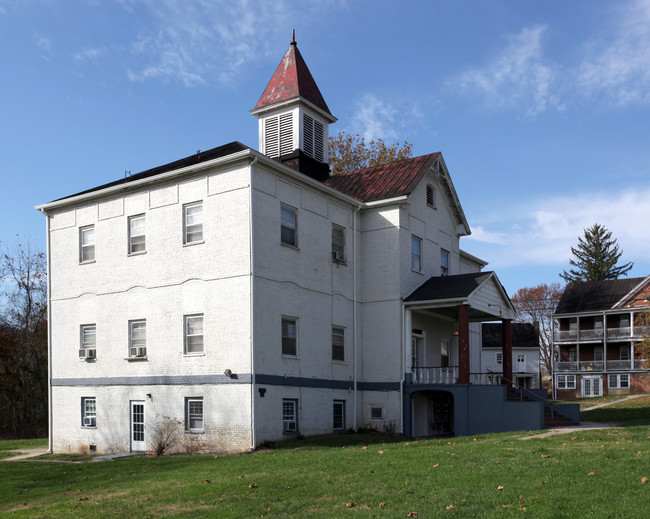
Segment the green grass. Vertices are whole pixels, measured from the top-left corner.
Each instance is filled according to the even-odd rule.
[[[48,448],[48,439],[29,439],[27,440],[16,440],[0,441],[0,458],[5,458],[17,455],[28,449],[41,448]]]
[[[74,463],[26,461],[0,463],[0,511],[4,517],[179,517],[278,518],[282,517],[347,518],[399,518],[415,512],[419,518],[444,517],[529,517],[541,518],[606,517],[645,518],[650,497],[650,482],[643,484],[643,478],[650,478],[650,426],[634,426],[566,434],[525,441],[518,439],[526,433],[509,433],[460,438],[413,441],[375,435],[347,435],[291,441],[275,449],[248,455],[230,456],[189,455],[129,458],[99,463]],[[649,414],[649,397],[630,401],[620,410]]]
[[[624,424],[628,426],[633,425],[650,425],[650,396],[643,396],[634,399],[604,407],[590,411],[581,413],[581,419],[584,421],[593,421],[598,422]]]

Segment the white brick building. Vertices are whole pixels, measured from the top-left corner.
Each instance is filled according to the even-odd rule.
[[[408,435],[463,434],[540,426],[539,407],[515,411],[504,398],[506,386],[482,386],[480,375],[480,321],[502,319],[507,329],[514,313],[495,274],[480,272],[485,263],[459,249],[459,239],[470,231],[442,156],[438,153],[329,178],[327,160],[328,125],[336,120],[330,113],[294,41],[252,113],[259,119],[261,153],[235,142],[37,207],[47,217],[50,293],[50,442],[54,452],[89,450],[100,452],[141,451],[154,449],[156,426],[168,418],[182,425],[178,447],[239,452],[295,434],[311,435],[363,427],[401,431]]]

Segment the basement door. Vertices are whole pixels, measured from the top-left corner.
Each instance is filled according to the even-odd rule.
[[[131,451],[134,452],[139,451],[146,452],[145,436],[145,426],[144,401],[130,401],[131,439]]]

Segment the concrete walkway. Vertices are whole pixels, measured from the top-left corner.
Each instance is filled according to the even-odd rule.
[[[0,459],[0,461],[4,462],[9,461],[15,461],[27,459],[43,455],[48,453],[48,448],[36,448],[34,449],[20,449],[20,454],[8,458],[4,458]]]
[[[630,395],[620,399],[608,402],[597,404],[588,408],[581,409],[581,413],[612,405],[628,400],[646,396],[649,396],[646,394],[638,394],[636,395]]]

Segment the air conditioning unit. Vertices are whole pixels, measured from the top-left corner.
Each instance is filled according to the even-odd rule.
[[[84,417],[83,420],[83,425],[86,426],[92,427],[96,426],[96,417]]]
[[[332,257],[333,261],[340,262],[344,262],[345,260],[345,256],[343,251],[332,251]]]
[[[130,347],[130,353],[129,353],[131,357],[145,357],[146,355],[146,347]]]
[[[290,432],[295,432],[296,430],[296,422],[285,422],[285,431]]]
[[[94,348],[83,348],[79,350],[79,358],[82,359],[95,359],[96,357],[96,349]]]

